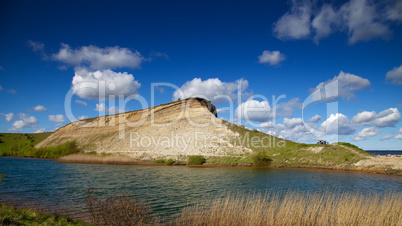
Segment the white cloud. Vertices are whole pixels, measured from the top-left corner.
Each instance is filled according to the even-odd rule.
[[[217,104],[224,102],[228,98],[234,101],[237,97],[237,93],[239,92],[243,93],[248,87],[248,80],[240,79],[234,82],[223,82],[217,78],[211,78],[203,81],[199,78],[194,78],[193,80],[189,81],[182,85],[180,89],[175,91],[173,94],[173,100],[189,98],[190,97],[199,97],[208,99],[212,101],[212,103]]]
[[[40,105],[38,105],[34,107],[33,110],[33,111],[40,112],[47,111],[47,110],[44,106]]]
[[[327,37],[332,33],[333,33],[336,28],[338,28],[339,24],[339,16],[334,10],[331,5],[325,4],[323,6],[319,12],[312,21],[312,27],[314,28],[316,35],[315,33],[314,39],[317,44],[320,39]]]
[[[291,11],[282,16],[274,25],[273,31],[276,37],[282,40],[297,39],[301,39],[308,38],[310,34],[310,29],[311,7],[311,3],[308,1],[300,1],[292,0]]]
[[[322,82],[314,88],[310,89],[310,92],[313,93],[312,100],[319,101],[328,101],[333,100],[339,97],[345,98],[349,100],[353,99],[355,96],[354,92],[365,89],[370,87],[371,84],[369,80],[350,73],[345,73],[341,71],[338,76],[336,76],[332,79],[325,82]],[[313,92],[317,90],[320,90],[320,92]]]
[[[322,118],[320,115],[316,115],[314,116],[307,121],[311,123],[316,123],[320,121]]]
[[[276,65],[280,63],[286,59],[285,55],[281,53],[278,51],[270,51],[266,50],[264,51],[263,51],[262,55],[258,56],[259,60],[259,63],[267,63],[270,65]]]
[[[86,107],[89,105],[85,102],[80,100],[75,100],[75,103],[82,105]]]
[[[395,139],[402,139],[402,134],[397,134],[395,137]]]
[[[343,135],[348,135],[354,132],[355,128],[351,120],[348,119],[348,117],[340,113],[335,113],[337,114],[331,114],[329,118],[321,124],[320,131],[328,135],[332,134]]]
[[[321,39],[326,37],[335,32],[346,32],[348,35],[348,40],[349,44],[354,44],[360,41],[367,41],[378,38],[385,39],[389,39],[392,33],[390,29],[391,22],[402,23],[402,5],[401,1],[388,1],[384,4],[382,1],[359,0],[351,0],[336,8],[329,4],[325,3],[320,6],[314,1],[314,8],[311,0],[298,1],[292,0],[291,10],[281,17],[274,25],[273,30],[277,38],[282,40],[293,39],[300,39],[313,38],[316,43]]]
[[[286,127],[291,129],[299,125],[303,125],[303,120],[300,118],[284,118],[284,124]]]
[[[49,115],[48,118],[50,122],[61,123],[62,123],[66,120],[65,119],[64,115],[60,114],[56,114],[58,115]]]
[[[395,67],[390,71],[387,72],[386,77],[387,80],[391,81],[391,83],[399,85],[402,85],[402,65],[398,67]]]
[[[77,119],[80,120],[86,119],[89,118],[88,116],[84,115],[82,116],[78,116]]]
[[[267,101],[249,100],[248,101],[241,103],[236,109],[236,115],[240,116],[241,119],[251,120],[254,121],[261,121],[259,122],[265,121],[273,117],[273,113],[269,104]]]
[[[34,133],[42,133],[46,131],[46,129],[44,128],[38,128],[37,131],[36,129]]]
[[[359,41],[367,41],[375,38],[379,38],[388,39],[391,33],[391,32],[387,25],[382,22],[380,17],[382,16],[377,11],[377,6],[370,1],[364,0],[351,0],[342,6],[339,12],[343,18],[348,31],[349,41],[350,44],[353,44]]]
[[[267,133],[268,134],[282,138],[283,138],[295,141],[304,141],[308,140],[311,136],[311,133],[307,131],[307,129],[301,124],[292,125],[291,127],[287,126],[283,124],[274,124],[274,123],[270,121],[271,122],[265,122],[260,124],[262,131]]]
[[[241,119],[243,119],[262,122],[271,119],[281,117],[293,117],[294,109],[301,109],[301,104],[299,98],[293,98],[287,102],[279,103],[272,107],[267,101],[249,100],[240,104],[235,111],[237,116],[240,116]]]
[[[37,126],[38,122],[38,120],[33,116],[28,115],[23,113],[21,113],[17,116],[22,120],[19,120],[15,121],[12,125],[11,130],[16,131],[20,131],[24,128],[34,128]]]
[[[141,86],[139,82],[134,79],[133,75],[126,72],[120,73],[119,71],[118,73],[111,70],[100,70],[93,72],[88,71],[87,69],[82,68],[76,70],[75,75],[73,78],[72,85],[73,93],[84,99],[97,99],[102,100],[112,98],[114,94],[114,98],[118,98],[119,95],[126,97],[132,94],[137,94],[138,90]],[[104,90],[98,90],[101,88],[100,81],[104,82],[105,84]],[[104,91],[105,96],[100,96],[100,91]]]
[[[370,137],[378,135],[381,131],[378,128],[374,127],[370,127],[368,128],[361,129],[363,130],[358,133],[353,135],[352,139],[359,141],[363,140],[367,137]]]
[[[38,51],[42,51],[44,48],[44,44],[40,42],[36,42],[31,40],[28,40],[28,44],[32,47],[33,51],[37,52]]]
[[[263,128],[272,128],[276,126],[272,121],[267,121],[269,122],[264,122],[260,124],[260,127]]]
[[[84,67],[88,67],[95,70],[100,69],[110,69],[126,67],[133,68],[140,68],[141,64],[145,59],[138,51],[132,51],[126,48],[122,48],[117,46],[111,47],[100,48],[96,46],[91,45],[87,46],[83,46],[77,49],[72,49],[68,44],[63,44],[58,53],[52,55],[53,59],[69,65]]]
[[[390,139],[395,135],[390,134],[388,135],[387,135],[383,137],[380,138],[380,140],[386,140]]]
[[[390,21],[395,21],[399,23],[401,23],[402,21],[402,1],[398,0],[395,0],[394,3],[394,5],[389,5],[387,8],[386,15],[387,19],[392,20]]]
[[[402,127],[401,127],[398,132],[398,133],[402,133]]]
[[[395,126],[395,124],[399,122],[401,118],[401,114],[397,108],[389,108],[377,114],[376,113],[375,111],[370,112],[366,111],[361,112],[356,115],[352,118],[353,122],[360,125],[367,125],[371,126],[372,125],[378,127],[390,127]]]
[[[9,114],[4,114],[5,118],[6,121],[9,122],[13,120],[14,116],[14,114],[12,113],[7,113]]]

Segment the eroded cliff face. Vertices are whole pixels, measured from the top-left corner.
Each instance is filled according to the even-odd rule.
[[[43,141],[36,145],[37,148],[42,147],[59,145],[65,142],[75,140],[82,149],[88,152],[92,151],[125,155],[141,160],[150,160],[160,158],[173,158],[177,159],[184,158],[189,155],[218,156],[241,156],[252,151],[247,148],[239,145],[233,146],[232,140],[237,139],[239,135],[228,129],[221,119],[217,118],[216,109],[210,102],[200,98],[190,98],[180,101],[178,101],[141,110],[113,115],[87,119],[71,123],[59,129]]]

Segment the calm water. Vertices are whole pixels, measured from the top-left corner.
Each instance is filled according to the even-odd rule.
[[[289,190],[319,192],[329,189],[339,192],[348,191],[372,192],[383,194],[389,191],[402,192],[402,177],[353,172],[301,169],[265,169],[243,168],[194,168],[179,166],[145,166],[123,165],[79,164],[60,163],[50,160],[0,157],[0,167],[5,174],[9,176],[4,183],[0,184],[0,201],[11,202],[18,205],[31,206],[42,209],[48,209],[80,218],[85,216],[84,203],[84,196],[88,188],[98,191],[104,196],[124,193],[144,200],[148,200],[155,205],[154,210],[164,217],[174,215],[181,208],[201,200],[205,200],[232,192],[265,192],[270,191],[285,192]]]

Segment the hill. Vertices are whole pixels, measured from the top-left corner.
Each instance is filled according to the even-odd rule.
[[[352,145],[343,143],[328,145],[308,144],[298,143],[272,136],[255,130],[251,131],[245,128],[217,118],[216,108],[209,101],[199,98],[190,98],[141,110],[83,120],[71,123],[59,129],[36,145],[35,148],[43,148],[60,145],[66,142],[75,141],[80,149],[86,153],[91,153],[92,157],[85,156],[63,157],[60,161],[75,162],[127,162],[131,161],[152,162],[165,162],[170,159],[178,163],[187,163],[190,156],[198,156],[206,159],[206,165],[270,165],[276,167],[309,167],[360,170],[401,173],[402,166],[388,161],[377,161],[379,158],[375,157]],[[378,162],[370,165],[374,159]]]

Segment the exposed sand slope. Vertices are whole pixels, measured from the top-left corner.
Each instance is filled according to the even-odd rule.
[[[185,100],[170,103],[142,110],[95,118],[83,120],[71,123],[59,129],[36,146],[37,148],[42,147],[58,145],[67,141],[76,140],[80,147],[87,151],[91,151],[109,153],[117,153],[135,158],[135,159],[148,160],[159,158],[166,158],[171,157],[175,159],[183,158],[188,155],[219,156],[241,156],[252,151],[250,149],[242,146],[234,147],[229,141],[239,135],[229,129],[216,116],[216,111],[215,107],[205,100],[200,98],[190,98]]]

